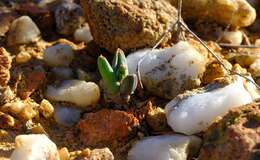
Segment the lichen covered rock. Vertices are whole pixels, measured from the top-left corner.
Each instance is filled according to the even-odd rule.
[[[254,104],[251,104],[244,106],[230,110],[221,120],[215,123],[209,128],[204,136],[204,142],[198,159],[201,160],[210,160],[208,159],[221,160],[225,159],[232,160],[256,160],[260,158],[259,154],[260,136],[260,110],[258,105]]]
[[[81,1],[85,9],[87,17],[94,40],[101,46],[112,52],[116,51],[117,48],[120,48],[125,51],[129,49],[145,47],[154,45],[169,26],[170,24],[175,22],[177,13],[176,9],[164,0],[157,1],[151,0],[135,0],[131,1],[117,0],[89,0],[85,1]]]
[[[143,61],[140,62],[140,72],[143,85],[145,86],[147,90],[156,95],[164,98],[171,99],[178,95],[186,90],[193,89],[199,87],[201,83],[201,77],[205,70],[208,59],[203,53],[200,53],[190,44],[187,42],[181,41],[172,47],[163,49],[156,49],[151,52],[150,49],[145,50],[141,50],[129,55],[127,58],[128,67],[130,73],[136,73],[139,60],[140,61],[143,57]],[[149,54],[146,53],[150,52]]]
[[[82,8],[77,4],[73,2],[65,1],[64,1],[56,8],[55,13],[55,17],[57,32],[64,35],[70,35],[74,33],[74,31],[82,25],[84,21],[83,12]]]

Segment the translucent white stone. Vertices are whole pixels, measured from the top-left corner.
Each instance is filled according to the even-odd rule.
[[[62,66],[69,66],[69,65],[72,61],[74,57],[74,52],[71,46],[64,44],[59,44],[52,46],[45,49],[43,59],[48,65],[53,67]]]
[[[143,61],[140,62],[140,71],[142,82],[147,89],[148,90],[156,95],[169,99],[173,98],[180,93],[188,89],[192,89],[198,87],[200,84],[200,78],[204,71],[206,66],[207,60],[203,55],[199,53],[187,42],[182,41],[173,46],[174,47],[158,50],[154,50],[148,55],[149,49],[138,51],[128,56],[127,59],[130,74],[131,73],[136,73],[137,65],[139,60],[143,57]]]
[[[37,26],[32,20],[30,17],[26,16],[21,16],[12,22],[7,39],[8,43],[9,46],[19,44],[26,44],[30,43],[35,42],[40,38],[40,31]]]
[[[47,88],[46,95],[49,100],[57,101],[61,101],[73,103],[82,108],[96,105],[98,101],[100,98],[100,91],[99,86],[92,82],[87,82],[80,80],[64,80],[60,86],[56,87],[49,85]]]
[[[219,87],[218,84],[214,84],[210,85],[203,89],[199,91],[190,91],[178,96],[171,101],[167,104],[165,110],[168,123],[174,131],[182,133],[189,135],[197,133],[202,131],[206,129],[211,125],[218,116],[223,116],[228,110],[232,108],[241,106],[252,102],[253,100],[249,92],[245,89],[244,84],[242,79],[238,79],[232,83],[223,87]]]
[[[243,39],[243,35],[242,31],[236,30],[238,31],[225,31],[222,35],[221,41],[225,43],[228,43],[236,45],[240,45],[242,43]]]
[[[91,41],[93,40],[93,38],[91,34],[90,29],[88,24],[85,25],[85,26],[76,30],[74,34],[74,39],[79,42],[85,42],[86,44]]]
[[[129,152],[128,155],[128,160],[186,160],[188,156],[192,155],[198,151],[201,143],[201,139],[195,136],[172,135],[171,135],[164,135],[160,136],[154,136],[145,138],[142,140],[136,143]]]
[[[28,135],[20,135],[15,138],[15,149],[12,154],[10,158],[12,160],[59,160],[59,157],[56,145],[45,135],[41,134],[32,134]]]

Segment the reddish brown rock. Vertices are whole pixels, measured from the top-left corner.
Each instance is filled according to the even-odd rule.
[[[113,143],[115,141],[125,140],[139,124],[138,120],[134,117],[134,115],[123,111],[113,110],[103,109],[95,113],[87,113],[85,114],[83,119],[79,122],[78,126],[80,130],[80,138],[83,143],[87,145],[109,144]]]
[[[22,81],[19,83],[18,88],[18,94],[21,99],[26,99],[35,91],[40,88],[40,86],[44,84],[46,77],[45,73],[44,71],[39,69],[40,70],[29,70],[24,73],[22,77]]]
[[[260,109],[258,105],[254,104],[250,104],[245,106],[233,109],[221,120],[210,127],[207,131],[204,137],[204,143],[199,156],[199,160],[259,160],[260,158]]]
[[[105,48],[111,52],[115,52],[117,48],[121,48],[124,51],[137,48],[150,47],[154,45],[161,37],[168,28],[170,24],[176,21],[177,10],[168,2],[164,0],[157,1],[151,0],[133,0],[129,1],[121,0],[81,0],[82,5],[85,11],[91,31],[94,39],[100,46]]]

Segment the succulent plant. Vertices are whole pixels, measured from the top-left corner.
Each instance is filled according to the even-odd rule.
[[[105,99],[108,101],[112,101],[118,103],[127,103],[130,99],[130,95],[133,94],[137,86],[137,76],[134,74],[129,74],[128,71],[127,61],[123,51],[120,49],[118,49],[113,59],[112,65],[112,67],[108,61],[104,56],[100,55],[98,59],[98,68],[101,75],[102,79],[103,86],[105,91],[104,92]]]

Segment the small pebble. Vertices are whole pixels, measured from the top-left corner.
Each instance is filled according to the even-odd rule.
[[[81,115],[81,110],[80,110],[76,108],[64,106],[56,106],[54,112],[54,117],[57,123],[68,127],[75,125],[80,119]]]
[[[47,134],[43,127],[39,122],[38,124],[34,126],[31,128],[31,132],[34,134],[43,134],[47,135]]]
[[[22,118],[22,119],[27,120],[29,120],[37,116],[38,115],[38,111],[36,109],[29,105],[26,105],[20,113],[19,113]]]
[[[32,101],[28,100],[24,101],[17,100],[12,102],[7,103],[1,107],[4,112],[11,113],[9,114],[14,115],[21,119],[25,120],[29,120],[33,118],[38,115],[38,113],[37,109],[39,105],[36,103]]]
[[[15,138],[15,149],[12,154],[10,158],[10,160],[59,160],[59,158],[58,151],[56,146],[46,135],[42,134],[30,134],[28,135],[20,135]]]
[[[19,53],[15,58],[17,64],[25,63],[29,61],[30,59],[31,61],[32,56],[27,52],[23,51]]]
[[[0,104],[2,107],[2,105],[7,103],[14,99],[16,95],[15,95],[9,86],[2,88],[1,86],[0,89]]]
[[[78,4],[71,2],[67,2],[69,1],[61,3],[57,8],[56,7],[55,14],[56,28],[58,33],[65,35],[70,35],[74,33],[76,29],[80,27],[83,24],[84,20],[83,12],[82,8]]]
[[[46,118],[48,118],[52,116],[54,112],[54,107],[53,106],[48,100],[44,99],[41,101],[40,107],[39,110],[40,108],[40,113]]]
[[[47,88],[46,95],[49,100],[66,102],[73,103],[83,109],[85,109],[90,106],[95,106],[99,100],[100,98],[100,90],[98,85],[97,85],[93,82],[87,82],[80,80],[66,80],[62,82],[60,86],[56,87],[49,85]]]
[[[82,149],[81,156],[89,157],[91,153],[91,150],[89,148],[87,148],[83,150]]]
[[[195,153],[199,151],[199,148],[201,143],[201,139],[195,136],[185,136],[176,134],[174,135],[169,135],[155,136],[147,137],[141,140],[134,145],[128,153],[128,160],[185,160],[190,156],[194,155]]]
[[[260,75],[260,59],[256,59],[258,60],[254,60],[256,61],[252,63],[249,68],[250,73],[255,77],[259,77]]]
[[[38,41],[40,37],[40,31],[37,26],[32,20],[29,16],[21,16],[12,22],[7,39],[7,42],[9,46],[20,44],[26,44]]]
[[[240,45],[242,43],[243,39],[243,32],[238,30],[239,31],[227,31],[223,33],[221,40],[221,42],[226,43],[237,45]]]
[[[114,158],[113,153],[108,149],[110,148],[103,148],[101,149],[96,149],[92,150],[90,154],[89,159],[98,160],[114,160]]]
[[[67,67],[72,61],[74,57],[74,52],[72,47],[68,45],[64,44],[58,44],[47,48],[44,52],[43,60],[50,66],[53,67],[62,66]]]
[[[167,129],[168,126],[165,112],[162,108],[158,107],[154,108],[150,108],[147,115],[146,120],[149,126],[155,131],[162,131],[166,129]]]
[[[59,153],[60,160],[70,160],[70,154],[67,148],[65,147],[62,148],[58,151]]]
[[[260,46],[260,39],[257,39],[255,42],[256,47],[257,46]]]
[[[75,31],[74,35],[74,39],[79,42],[85,42],[86,44],[91,41],[93,40],[93,38],[91,34],[90,29],[88,24],[85,24],[85,26],[81,28],[79,28]]]

